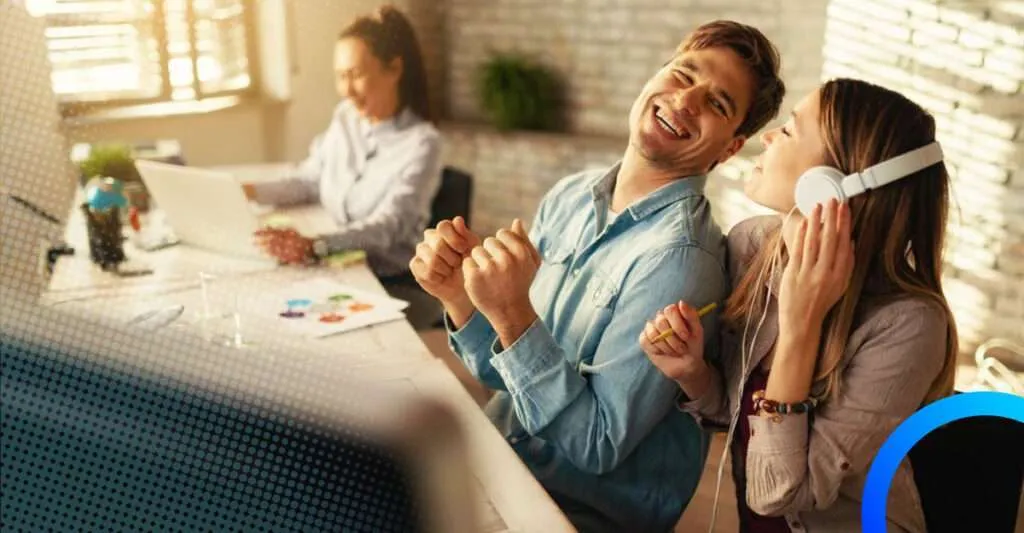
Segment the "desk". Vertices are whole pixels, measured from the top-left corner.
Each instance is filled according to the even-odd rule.
[[[399,386],[444,401],[456,412],[466,431],[470,455],[468,460],[479,486],[477,503],[484,532],[517,531],[574,531],[568,521],[442,361],[433,357],[406,321],[396,321],[318,340],[287,336],[243,311],[243,333],[254,344],[253,357],[260,357],[259,345],[274,348],[274,353],[288,353],[287,365],[301,365],[328,379],[364,377],[384,386]],[[154,274],[132,278],[121,278],[96,268],[89,260],[87,240],[81,213],[74,209],[64,238],[77,249],[74,256],[59,258],[41,304],[93,319],[122,323],[144,311],[175,303],[185,305],[187,313],[199,300],[199,272],[215,273],[233,290],[256,291],[265,286],[277,286],[313,276],[322,276],[383,294],[383,288],[365,265],[354,265],[343,269],[320,267],[309,269],[276,266],[270,263],[227,257],[181,244],[154,252],[140,252],[127,243],[125,251],[129,258],[152,267]],[[179,327],[183,334],[197,334],[184,316],[169,327]]]

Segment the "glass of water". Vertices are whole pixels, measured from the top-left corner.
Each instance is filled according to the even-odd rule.
[[[241,311],[237,291],[231,289],[226,283],[217,280],[215,275],[200,271],[200,279],[201,299],[199,313],[199,322],[202,335],[205,340],[213,343],[236,348],[244,348],[252,345],[243,335]]]

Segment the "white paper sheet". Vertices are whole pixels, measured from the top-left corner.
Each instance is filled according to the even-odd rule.
[[[257,299],[258,309],[267,316],[275,317],[280,324],[299,334],[310,337],[323,337],[390,321],[404,319],[403,311],[409,304],[404,301],[373,293],[323,278],[319,278],[290,284],[280,289],[262,293]]]

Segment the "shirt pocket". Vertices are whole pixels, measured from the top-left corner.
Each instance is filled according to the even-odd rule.
[[[591,364],[596,351],[601,342],[606,330],[614,315],[615,306],[619,295],[619,284],[602,272],[595,271],[586,286],[586,294],[574,319],[573,329],[578,333],[578,362],[577,367],[583,372],[582,366]]]
[[[574,249],[566,247],[548,248],[541,253],[542,263],[536,274],[530,289],[531,300],[539,312],[546,310],[551,306],[557,297],[563,280],[567,274],[574,253]]]

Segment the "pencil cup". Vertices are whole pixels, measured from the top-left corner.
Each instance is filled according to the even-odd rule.
[[[92,261],[106,271],[116,270],[119,264],[123,262],[126,258],[123,247],[123,239],[119,208],[115,206],[101,211],[93,211],[88,204],[83,203],[80,207],[84,213],[90,250],[90,257]]]

